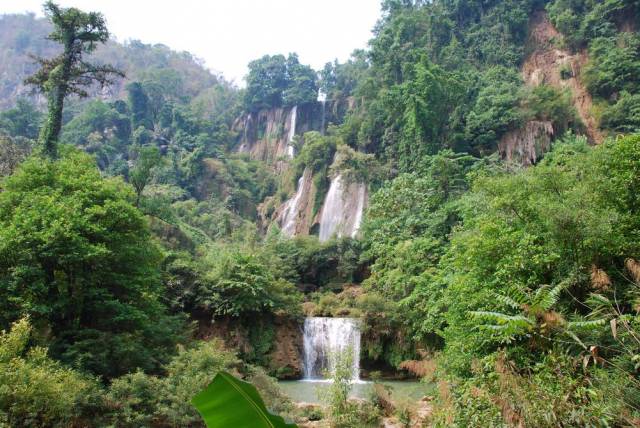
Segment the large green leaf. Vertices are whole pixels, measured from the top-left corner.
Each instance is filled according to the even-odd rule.
[[[225,372],[219,372],[207,388],[195,396],[191,401],[202,416],[206,424],[210,428],[297,428],[296,424],[286,424],[282,417],[269,413],[256,389],[250,384],[240,380]]]

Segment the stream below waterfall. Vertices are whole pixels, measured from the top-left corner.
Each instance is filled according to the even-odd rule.
[[[330,386],[330,381],[317,381],[299,380],[297,381],[279,381],[278,383],[283,392],[295,402],[319,404],[324,404],[326,392]],[[380,383],[391,388],[391,395],[394,400],[401,399],[406,399],[416,401],[427,395],[434,395],[434,385],[417,381],[381,381]],[[361,381],[353,384],[350,393],[350,397],[355,398],[367,399],[373,388],[373,382]]]

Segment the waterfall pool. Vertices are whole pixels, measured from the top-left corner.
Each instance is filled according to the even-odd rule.
[[[295,381],[280,381],[279,386],[294,402],[322,403],[331,385],[331,381],[327,380],[335,370],[337,356],[343,354],[351,357],[352,385],[350,397],[367,399],[373,389],[374,383],[360,380],[360,351],[361,345],[360,320],[353,318],[323,317],[307,317],[304,322],[303,339],[303,371],[304,379]],[[392,400],[418,400],[427,395],[433,395],[434,384],[424,383],[416,381],[380,381],[382,385],[389,387]]]
[[[278,383],[281,388],[293,401],[318,404],[323,402],[323,392],[328,390],[330,386],[330,382],[326,381],[318,381],[300,380],[298,381],[279,381]],[[418,400],[427,395],[433,395],[434,385],[432,384],[415,381],[382,381],[381,384],[391,387],[392,399],[401,399]],[[350,396],[356,398],[367,399],[373,386],[373,382],[357,382],[352,385]]]

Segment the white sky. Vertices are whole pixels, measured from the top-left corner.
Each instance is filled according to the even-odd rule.
[[[354,49],[365,48],[373,27],[379,16],[380,0],[157,0],[57,0],[60,5],[77,7],[87,11],[100,11],[105,15],[110,32],[118,40],[138,39],[145,43],[162,43],[178,51],[186,50],[203,59],[208,67],[241,85],[247,70],[247,62],[267,54],[297,52],[302,63],[309,64],[316,69],[322,68],[325,63],[336,58],[340,61],[346,60]],[[0,14],[7,13],[35,12],[41,17],[43,0],[0,0]]]

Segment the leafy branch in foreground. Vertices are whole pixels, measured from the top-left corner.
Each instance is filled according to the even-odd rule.
[[[226,372],[220,371],[207,388],[194,397],[192,402],[209,428],[243,427],[262,428],[298,428],[295,424],[287,424],[282,417],[269,413],[262,399],[254,386],[238,379]]]

